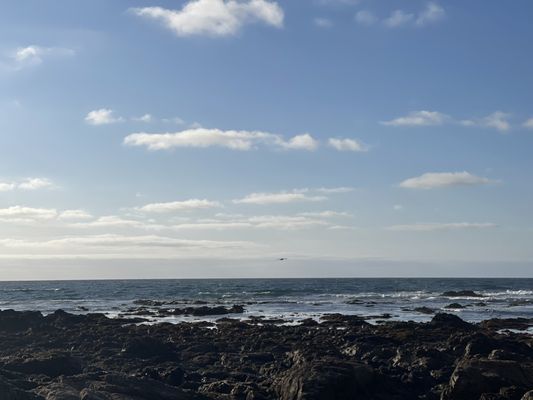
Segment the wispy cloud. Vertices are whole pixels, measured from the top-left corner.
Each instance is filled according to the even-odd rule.
[[[75,55],[75,51],[71,49],[59,47],[47,47],[35,45],[28,45],[30,46],[20,47],[10,53],[6,59],[2,63],[5,67],[14,71],[20,70],[25,68],[42,64],[47,58],[67,57]]]
[[[55,187],[54,183],[48,178],[27,178],[20,181],[4,182],[0,182],[0,192],[4,192],[11,191],[19,189],[20,190],[31,191],[40,189],[51,188]]]
[[[95,110],[91,111],[86,115],[85,120],[88,124],[93,125],[105,125],[112,124],[124,121],[124,118],[119,116],[115,116],[113,109],[102,108]]]
[[[143,146],[150,150],[168,150],[173,148],[188,147],[198,148],[219,147],[235,150],[246,151],[254,149],[261,145],[265,146],[269,146],[280,149],[313,151],[318,147],[318,143],[311,135],[307,134],[298,135],[286,140],[280,135],[261,131],[229,130],[198,128],[194,128],[178,132],[172,133],[134,133],[125,137],[124,144],[131,146]]]
[[[141,207],[137,208],[138,211],[150,213],[169,213],[179,211],[185,211],[201,209],[218,208],[222,207],[221,203],[217,201],[212,201],[205,199],[188,199],[190,200],[158,203],[153,203],[145,205]]]
[[[70,210],[66,210],[61,212],[57,217],[61,220],[69,221],[76,220],[83,220],[92,219],[93,217],[91,214],[84,210],[78,209],[72,209]]]
[[[339,151],[362,152],[368,151],[368,148],[356,139],[344,138],[330,138],[328,141],[328,146],[333,148]]]
[[[458,119],[452,117],[446,114],[436,111],[419,110],[411,112],[405,116],[398,117],[387,121],[381,121],[382,125],[397,127],[411,127],[438,126],[446,124],[457,124],[469,127],[482,127],[499,130],[498,131],[506,134],[511,128],[511,123],[509,122],[510,114],[500,111],[496,111],[482,118]]]
[[[533,129],[533,118],[530,118],[523,123],[523,127],[530,129]]]
[[[414,111],[405,116],[399,117],[388,121],[384,121],[380,122],[384,125],[398,127],[405,126],[411,127],[414,126],[434,126],[441,125],[450,118],[449,116],[440,112],[434,111],[420,110],[422,111]]]
[[[264,0],[246,0],[242,1],[228,0],[191,0],[185,4],[181,10],[174,10],[157,7],[134,8],[130,9],[135,15],[160,22],[177,36],[182,37],[201,35],[216,37],[230,36],[238,33],[245,25],[258,22],[278,28],[283,27],[284,15],[283,9],[276,2]]]
[[[422,223],[402,225],[395,225],[387,227],[386,229],[392,231],[407,231],[420,232],[441,231],[454,230],[477,229],[489,229],[498,227],[498,225],[491,223],[480,223],[460,222],[458,223]]]
[[[395,28],[403,26],[409,24],[415,20],[415,15],[411,13],[408,13],[404,11],[399,9],[400,10],[395,10],[391,13],[389,17],[388,17],[383,20],[383,24],[389,28]]]
[[[152,122],[154,119],[152,115],[148,113],[138,117],[133,117],[132,120],[137,122],[141,122],[148,123]]]
[[[465,171],[461,172],[450,172],[426,173],[420,176],[407,179],[400,183],[399,187],[411,189],[428,189],[448,187],[459,186],[473,186],[493,183],[496,182],[484,177],[480,177],[469,173]]]
[[[500,111],[496,111],[484,117],[477,119],[473,119],[463,120],[459,122],[465,126],[477,126],[490,128],[495,129],[503,133],[507,132],[511,129],[511,125],[509,121],[510,114]]]
[[[53,182],[50,180],[46,178],[29,178],[19,183],[17,187],[20,189],[25,190],[36,190],[46,188],[50,188],[54,186]]]
[[[0,182],[0,192],[5,192],[14,190],[16,188],[16,184],[9,182]]]
[[[0,239],[1,257],[26,259],[31,258],[58,258],[117,259],[134,259],[138,258],[147,259],[172,259],[184,257],[197,257],[206,258],[210,257],[239,256],[254,253],[263,246],[247,241],[194,240],[154,235],[132,235],[104,234],[102,235],[67,236],[49,240],[26,240],[14,238],[8,238]]]
[[[330,218],[350,218],[354,216],[351,213],[328,210],[324,210],[326,211],[308,212],[304,212],[297,214],[299,215],[309,217]]]
[[[417,25],[421,26],[429,24],[434,23],[445,18],[446,14],[445,10],[441,6],[434,2],[431,2],[426,5],[426,8],[419,13],[416,20]]]
[[[317,201],[325,201],[327,198],[323,196],[311,196],[305,193],[293,191],[293,192],[265,193],[252,193],[240,199],[234,199],[232,203],[239,204],[269,205],[274,204],[283,204],[296,202]]]
[[[313,20],[314,25],[320,28],[331,28],[333,25],[333,21],[327,18],[323,18],[319,17]]]
[[[49,220],[53,219],[57,217],[58,213],[56,209],[42,208],[38,208],[22,206],[17,205],[5,208],[0,208],[0,220],[12,220],[18,222],[32,222],[38,220]]]
[[[398,9],[391,11],[389,15],[381,20],[370,11],[366,10],[360,10],[355,16],[355,21],[360,24],[368,26],[373,25],[379,22],[384,26],[391,29],[407,26],[416,27],[423,27],[438,22],[446,17],[446,10],[436,2],[428,2],[423,9],[417,12],[409,12],[402,9]]]
[[[360,24],[369,26],[375,24],[378,20],[378,19],[371,11],[365,10],[359,10],[355,15],[355,21]]]
[[[331,188],[321,187],[323,188],[309,189],[306,190],[310,191],[315,191],[321,193],[332,194],[336,194],[349,193],[354,191],[356,189],[353,187],[329,187]]]

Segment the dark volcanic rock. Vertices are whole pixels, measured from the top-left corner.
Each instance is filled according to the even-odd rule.
[[[443,308],[450,309],[463,309],[466,307],[458,303],[452,303],[448,305]]]
[[[229,308],[222,306],[210,307],[206,306],[194,307],[178,308],[171,310],[160,310],[160,314],[179,315],[205,316],[233,314],[236,313],[243,313],[245,308],[241,305],[234,305]]]
[[[280,400],[313,400],[330,399],[347,400],[357,398],[368,398],[379,390],[379,379],[373,369],[363,364],[348,362],[342,362],[333,358],[307,358],[299,352],[293,352],[288,357],[291,367],[276,379],[273,385]]]
[[[499,333],[503,326],[526,326],[530,320],[491,320],[478,324],[470,324],[451,314],[439,313],[428,323],[385,321],[376,325],[369,324],[361,316],[334,314],[326,315],[319,321],[305,320],[295,325],[284,325],[257,318],[242,321],[225,317],[218,320],[216,324],[194,323],[139,325],[136,319],[109,319],[100,314],[74,315],[59,311],[45,317],[38,313],[22,313],[7,311],[0,314],[0,400],[176,400],[185,399],[256,400],[279,399],[286,400],[331,399],[406,400],[519,399],[533,388],[533,337],[527,334]]]
[[[453,329],[468,330],[475,329],[474,325],[468,323],[463,320],[455,315],[451,314],[443,313],[437,313],[429,323],[430,325],[439,327],[447,329]]]
[[[529,318],[521,318],[505,319],[493,318],[495,319],[484,320],[480,325],[485,328],[492,329],[508,329],[525,330],[533,326],[533,319]]]
[[[49,354],[40,354],[36,357],[32,357],[25,359],[11,361],[4,365],[4,368],[10,370],[28,374],[42,374],[51,377],[56,377],[62,375],[74,375],[80,373],[82,370],[82,362],[80,358],[71,355],[67,353],[51,353]]]
[[[422,306],[424,307],[418,307],[413,310],[415,311],[424,314],[435,314],[435,310],[428,307]]]
[[[497,393],[503,388],[513,386],[523,393],[527,390],[533,387],[533,372],[532,365],[522,365],[514,361],[504,360],[497,360],[479,359],[476,358],[472,359],[465,359],[460,362],[455,369],[450,379],[448,387],[443,392],[442,399],[465,400],[478,398],[485,393]]]

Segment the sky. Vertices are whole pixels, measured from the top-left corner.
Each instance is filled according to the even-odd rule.
[[[340,0],[116,0],[71,1],[5,0],[0,7],[0,279],[153,278],[210,277],[463,276],[533,276],[533,52],[533,3],[527,0],[418,1]]]

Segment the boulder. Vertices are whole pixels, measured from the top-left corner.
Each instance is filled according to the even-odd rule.
[[[526,365],[510,360],[494,360],[475,358],[465,358],[459,362],[452,375],[447,386],[442,393],[442,400],[463,400],[478,399],[483,393],[499,393],[500,389],[504,387],[514,386],[524,391],[533,387],[533,369],[531,365]]]

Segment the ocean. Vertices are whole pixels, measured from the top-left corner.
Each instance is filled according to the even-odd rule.
[[[354,314],[373,317],[376,321],[383,318],[383,314],[390,314],[391,320],[411,320],[421,322],[430,320],[432,316],[414,310],[419,307],[428,307],[437,312],[444,311],[453,313],[468,321],[474,322],[497,317],[502,318],[533,317],[533,279],[436,279],[394,278],[369,279],[348,278],[344,279],[228,279],[132,280],[56,281],[15,282],[0,282],[0,309],[37,310],[47,314],[61,308],[67,312],[83,314],[98,312],[114,318],[139,307],[139,300],[173,301],[173,307],[189,306],[193,304],[224,305],[242,304],[245,308],[245,313],[229,315],[234,318],[246,318],[252,316],[261,316],[269,318],[283,318],[289,323],[308,318],[318,319],[321,315],[331,313]],[[165,321],[169,322],[215,320],[221,316],[192,317],[182,316],[169,316],[155,317],[146,313],[151,322]],[[443,296],[445,291],[472,290],[483,297],[457,297]],[[465,308],[454,307],[446,308],[454,302]]]

